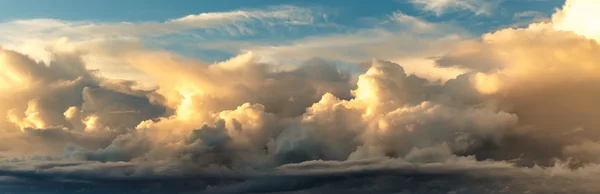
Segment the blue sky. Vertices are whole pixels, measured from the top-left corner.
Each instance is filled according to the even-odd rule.
[[[207,12],[224,12],[238,9],[255,8],[276,5],[294,5],[304,7],[319,7],[328,9],[334,12],[336,22],[347,25],[360,25],[362,19],[373,17],[380,17],[395,11],[401,11],[411,15],[417,15],[433,21],[470,20],[474,19],[471,14],[463,11],[438,17],[429,13],[425,13],[408,0],[379,0],[375,1],[355,0],[233,0],[220,0],[181,0],[176,3],[164,0],[129,0],[125,1],[115,0],[98,1],[90,0],[0,0],[0,20],[26,19],[37,18],[50,18],[70,20],[119,21],[136,21],[163,20],[181,17],[183,15],[195,14]],[[492,15],[479,20],[501,24],[508,24],[515,13],[527,11],[536,11],[549,14],[562,5],[565,0],[501,0]],[[482,0],[482,2],[491,2],[496,0]]]
[[[115,36],[139,39],[148,47],[166,49],[182,55],[207,61],[221,61],[248,51],[255,51],[266,58],[286,63],[291,61],[301,62],[312,57],[324,58],[342,64],[355,64],[375,58],[394,60],[413,53],[424,41],[415,39],[426,37],[436,39],[442,39],[453,34],[461,38],[476,38],[485,33],[492,32],[496,29],[514,26],[521,26],[549,18],[553,12],[563,4],[565,0],[379,0],[375,1],[355,0],[196,0],[181,0],[176,3],[164,0],[108,0],[104,1],[82,0],[0,0],[0,36],[0,42],[5,46],[19,47],[24,42],[31,42],[32,37],[45,40],[67,37],[71,40],[81,40]],[[221,14],[223,18],[207,25],[182,27],[165,25],[161,27],[153,26],[190,15],[199,15],[207,13]],[[389,44],[390,51],[384,54],[379,53],[373,54],[363,49],[373,44]],[[74,33],[87,25],[101,26],[92,33]],[[226,14],[240,11],[253,15],[249,18],[238,16],[233,19]],[[279,11],[289,15],[282,17],[265,14]],[[303,57],[287,57],[292,52],[304,52]],[[430,51],[440,47],[434,44],[421,49]],[[112,34],[99,35],[105,30],[120,31]],[[433,57],[434,52],[427,52],[422,57]],[[160,28],[165,33],[156,33],[152,28]],[[424,24],[431,25],[426,29],[418,29]],[[355,40],[356,44],[351,44],[343,40]],[[25,25],[14,21],[29,21]],[[123,27],[122,22],[127,22],[129,26]],[[46,24],[63,25],[50,27]],[[410,34],[409,41],[404,34]],[[31,32],[29,36],[22,31]],[[395,43],[399,48],[392,48]],[[337,44],[344,41],[344,45]],[[49,19],[54,22],[44,21]]]

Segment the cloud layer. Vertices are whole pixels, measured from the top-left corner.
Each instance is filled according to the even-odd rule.
[[[528,28],[503,29],[483,35],[480,40],[456,40],[442,56],[432,56],[439,67],[456,67],[469,70],[445,82],[433,81],[407,72],[402,64],[376,59],[364,65],[365,71],[356,76],[340,70],[325,60],[314,59],[294,68],[263,62],[260,53],[248,52],[222,62],[208,63],[180,56],[168,51],[151,49],[129,42],[110,42],[75,44],[69,49],[54,49],[48,62],[34,60],[25,54],[7,49],[0,49],[0,114],[0,164],[0,190],[18,193],[73,193],[77,192],[100,193],[126,192],[131,193],[197,192],[216,193],[412,193],[597,193],[600,189],[596,184],[600,176],[600,134],[596,99],[600,98],[600,72],[597,64],[600,47],[593,34],[572,23],[565,24],[570,12],[581,11],[571,5],[587,1],[569,0],[564,8],[554,15],[552,22],[531,24]],[[143,89],[136,81],[110,79],[87,67],[83,58],[90,53],[108,55],[148,77],[158,86],[154,89]],[[268,13],[238,13],[231,17],[292,17],[276,10]],[[218,17],[211,15],[193,15],[173,21],[179,22]],[[401,19],[420,23],[407,15],[395,15]]]

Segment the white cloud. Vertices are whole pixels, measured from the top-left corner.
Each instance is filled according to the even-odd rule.
[[[564,5],[562,9],[558,10],[552,17],[552,23],[554,28],[558,30],[572,31],[578,34],[595,40],[600,41],[600,20],[595,19],[599,16],[597,9],[600,9],[600,1],[592,0],[567,0]]]
[[[261,25],[268,27],[279,25],[309,25],[323,16],[322,14],[306,8],[291,6],[275,6],[267,9],[257,10],[239,10],[228,12],[213,12],[191,15],[162,22],[116,22],[110,23],[83,21],[68,21],[52,19],[40,19],[18,20],[0,24],[0,34],[4,35],[10,35],[11,37],[5,39],[15,39],[14,36],[18,37],[25,35],[39,37],[70,37],[71,39],[95,37],[132,36],[135,37],[147,35],[156,35],[176,33],[192,29],[203,29],[205,28],[219,30],[229,27],[235,30],[229,32],[242,34],[253,33],[252,30],[248,25]]]
[[[500,1],[498,0],[410,0],[411,3],[419,7],[425,11],[432,12],[439,16],[443,15],[449,12],[463,11],[463,10],[472,12],[477,15],[484,15],[488,16],[493,14],[494,8],[496,8]]]

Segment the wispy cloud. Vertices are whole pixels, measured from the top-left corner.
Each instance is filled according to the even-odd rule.
[[[513,20],[516,22],[511,26],[514,27],[525,27],[530,24],[535,23],[547,22],[551,20],[551,18],[546,14],[541,12],[535,11],[523,11],[525,12],[520,12],[513,14]]]
[[[50,36],[91,37],[132,36],[155,35],[161,35],[181,32],[186,30],[201,29],[211,29],[232,34],[251,34],[255,32],[252,30],[258,26],[266,28],[278,26],[305,25],[314,24],[315,21],[322,19],[324,15],[307,8],[292,6],[274,6],[265,9],[243,10],[238,10],[227,12],[214,12],[191,15],[162,22],[118,22],[114,23],[83,21],[68,21],[52,19],[42,19],[18,20],[0,24],[0,33],[2,36],[19,37],[24,34],[47,37]]]
[[[410,0],[411,3],[425,11],[432,12],[439,16],[443,15],[449,12],[464,11],[468,11],[472,12],[477,15],[492,15],[494,8],[496,8],[500,2],[499,0]]]

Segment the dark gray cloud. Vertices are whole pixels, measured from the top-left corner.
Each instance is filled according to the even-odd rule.
[[[536,167],[527,169],[500,162],[478,162],[470,158],[459,158],[437,163],[412,163],[399,159],[384,159],[345,162],[315,161],[291,165],[285,165],[273,172],[244,172],[228,170],[205,169],[175,173],[166,169],[159,171],[161,164],[76,162],[29,162],[25,164],[2,165],[0,184],[5,189],[16,192],[69,193],[159,193],[163,192],[184,193],[324,193],[337,192],[360,193],[370,192],[379,193],[587,193],[595,193],[599,188],[595,183],[599,177],[589,176],[598,172],[598,166],[591,166],[574,172],[557,165],[553,170]],[[186,167],[176,165],[172,168],[179,169]],[[36,184],[32,187],[26,184]],[[549,172],[554,175],[548,177]]]

